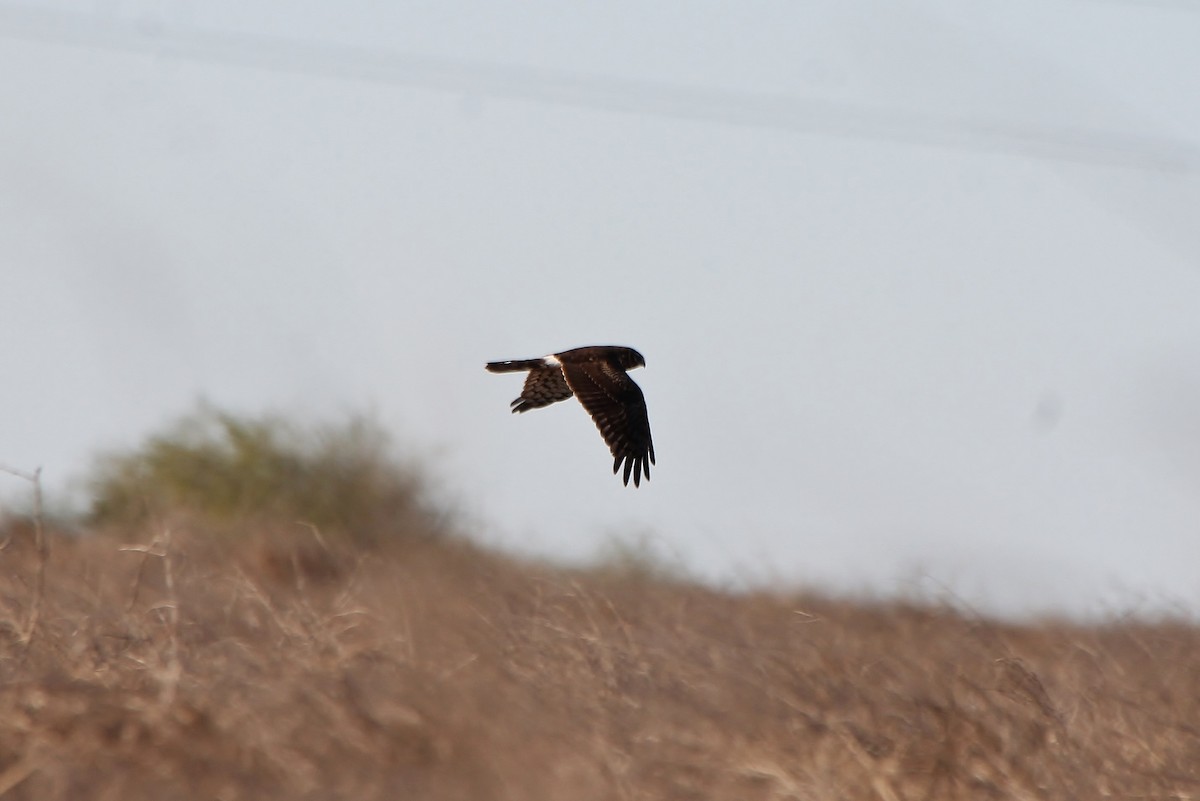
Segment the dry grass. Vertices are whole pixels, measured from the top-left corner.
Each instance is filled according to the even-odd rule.
[[[320,540],[310,529],[261,525],[241,538],[210,537],[198,523],[178,519],[172,526],[77,538],[53,536],[37,636],[21,641],[38,564],[31,531],[10,522],[0,578],[0,797],[16,799],[514,799],[883,799],[1068,799],[1200,797],[1200,631],[1180,624],[1004,626],[947,611],[763,594],[735,596],[637,574],[571,572],[517,563],[454,541],[408,538],[372,547]]]

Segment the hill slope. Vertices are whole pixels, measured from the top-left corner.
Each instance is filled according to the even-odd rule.
[[[16,799],[514,799],[861,799],[1190,798],[1200,796],[1200,631],[1180,624],[1117,624],[1100,627],[1001,625],[945,611],[760,594],[735,596],[670,581],[521,564],[452,540],[419,540],[361,550],[324,542],[302,527],[261,525],[234,541],[183,521],[165,543],[159,531],[127,531],[120,537],[54,538],[40,608],[27,644],[37,560],[27,531],[11,526],[0,579],[0,796]]]

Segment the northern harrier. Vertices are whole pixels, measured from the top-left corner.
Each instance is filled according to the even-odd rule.
[[[642,392],[625,371],[645,365],[644,357],[632,348],[617,346],[590,346],[572,349],[539,358],[487,363],[486,370],[498,373],[528,371],[521,395],[510,404],[514,413],[542,407],[575,396],[591,416],[614,457],[613,473],[617,473],[624,461],[623,481],[627,486],[632,472],[635,487],[639,486],[642,475],[649,479],[651,465],[655,460],[646,406]]]

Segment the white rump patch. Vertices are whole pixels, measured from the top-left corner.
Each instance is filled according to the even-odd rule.
[[[543,357],[543,361],[545,365],[550,366],[561,366],[561,362],[555,355],[551,354]]]

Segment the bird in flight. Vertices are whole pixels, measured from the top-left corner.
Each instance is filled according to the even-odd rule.
[[[635,487],[639,486],[643,474],[649,479],[651,466],[655,459],[646,405],[642,391],[627,375],[628,370],[645,366],[644,357],[635,349],[619,346],[587,346],[564,351],[538,358],[487,363],[486,370],[497,373],[528,371],[521,395],[510,404],[514,413],[542,407],[575,396],[591,416],[614,457],[614,475],[624,462],[623,482],[627,487],[632,472]]]

